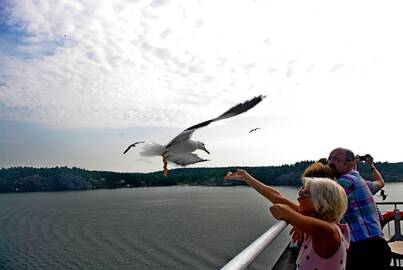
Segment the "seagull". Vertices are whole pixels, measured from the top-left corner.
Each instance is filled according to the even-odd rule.
[[[141,143],[145,143],[145,141],[139,141],[141,142],[136,142],[128,146],[128,148],[122,153],[124,154],[128,152],[131,148],[136,146],[136,145]]]
[[[252,129],[248,132],[250,133],[258,130],[259,129],[261,128],[255,128],[253,129]]]
[[[162,156],[163,162],[163,175],[167,177],[168,173],[167,164],[170,162],[183,167],[200,162],[208,161],[208,159],[201,158],[192,152],[198,150],[202,150],[209,154],[211,153],[206,148],[204,143],[200,141],[191,140],[191,136],[193,135],[194,131],[202,127],[204,127],[214,122],[232,117],[243,113],[254,107],[263,100],[266,96],[260,95],[234,106],[222,114],[215,118],[194,125],[184,130],[165,145],[152,142],[144,144],[143,151],[139,153],[143,156]],[[125,153],[133,146],[134,146],[138,143],[144,143],[142,142],[138,142],[129,146],[124,152]]]

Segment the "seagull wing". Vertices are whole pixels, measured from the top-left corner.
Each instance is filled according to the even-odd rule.
[[[128,148],[122,153],[124,154],[128,152],[131,148],[136,146],[137,144],[141,143],[145,143],[145,141],[140,141],[142,142],[136,142],[128,146]]]
[[[166,149],[173,146],[174,145],[179,143],[190,139],[192,135],[195,130],[196,129],[189,130],[187,129],[183,131],[173,139],[166,145]]]
[[[255,106],[263,100],[266,96],[261,95],[256,97],[255,97],[252,99],[239,104],[231,108],[227,111],[218,117],[214,119],[212,119],[212,121],[216,121],[232,117],[238,115],[247,111]]]
[[[184,130],[167,144],[166,148],[172,147],[173,145],[186,140],[190,139],[190,138],[195,130],[202,127],[206,126],[213,122],[220,120],[229,118],[238,115],[247,111],[255,106],[262,101],[265,96],[261,95],[256,97],[252,99],[239,104],[231,108],[224,113],[217,117],[200,123],[192,126]]]
[[[208,161],[207,159],[203,159],[196,155],[197,154],[187,153],[179,154],[170,154],[167,156],[167,160],[170,162],[177,164],[175,165],[186,166],[192,164],[201,162]]]
[[[261,128],[255,128],[253,129],[252,129],[248,132],[250,133],[258,130],[259,129]]]

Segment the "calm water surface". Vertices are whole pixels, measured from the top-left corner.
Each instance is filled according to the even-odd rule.
[[[0,269],[218,269],[276,222],[266,210],[271,205],[254,190],[244,187],[157,187],[151,188],[65,192],[0,194]],[[249,269],[269,269],[283,250],[289,239],[287,229],[258,259]],[[388,184],[386,190],[389,195],[388,200],[402,200],[403,184]],[[291,198],[295,198],[297,187],[276,187]]]

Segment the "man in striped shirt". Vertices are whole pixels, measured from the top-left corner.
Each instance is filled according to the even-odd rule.
[[[382,177],[373,164],[371,166],[371,170],[376,181],[372,183],[364,180],[355,169],[355,157],[353,151],[343,148],[336,148],[330,154],[328,158],[328,165],[332,170],[337,179],[337,181],[344,189],[347,195],[348,201],[348,209],[344,216],[343,221],[348,224],[350,231],[350,247],[348,251],[347,263],[346,270],[359,269],[386,269],[389,267],[391,258],[390,249],[384,238],[376,206],[371,190],[380,189],[381,187],[378,179]]]

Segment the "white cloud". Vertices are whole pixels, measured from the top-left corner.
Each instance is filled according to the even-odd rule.
[[[218,112],[217,105],[228,106],[262,92],[276,94],[275,91],[262,90],[265,81],[255,77],[265,75],[266,63],[256,64],[261,55],[254,55],[247,51],[248,46],[253,45],[261,52],[264,47],[264,39],[257,33],[248,30],[253,24],[238,21],[237,17],[242,15],[246,3],[236,5],[233,12],[227,12],[227,6],[214,7],[211,2],[185,1],[181,2],[169,1],[114,1],[47,1],[36,2],[28,1],[19,1],[8,5],[8,26],[20,30],[20,43],[12,53],[6,54],[0,63],[4,74],[5,84],[1,85],[0,101],[8,108],[14,108],[13,114],[7,114],[7,119],[36,122],[61,127],[154,125],[181,125],[192,115],[202,120],[201,109],[213,110],[213,114]],[[244,67],[251,78],[243,78]],[[223,12],[232,17],[222,21]],[[29,110],[28,120],[24,110]],[[251,5],[256,12],[259,7]],[[260,20],[265,15],[260,11]]]
[[[5,1],[3,25],[7,25],[13,36],[0,37],[0,120],[24,121],[62,128],[91,127],[119,128],[142,126],[167,126],[181,129],[220,114],[230,106],[259,94],[268,95],[267,100],[247,114],[249,118],[260,117],[259,123],[271,123],[270,117],[284,117],[285,121],[298,118],[300,122],[331,123],[324,125],[313,125],[312,129],[320,129],[325,133],[338,133],[342,126],[359,134],[367,127],[373,138],[383,138],[386,133],[370,126],[375,122],[386,129],[394,127],[388,136],[396,138],[403,134],[396,128],[397,116],[403,113],[400,105],[402,84],[400,71],[403,60],[403,38],[399,35],[403,22],[401,1],[389,1],[387,5],[381,0],[359,1],[250,1],[174,0],[136,0],[36,1]],[[285,134],[297,134],[302,126],[291,123],[270,134],[275,141],[286,138]],[[351,141],[351,137],[333,137],[334,144]],[[305,133],[300,135],[307,145],[316,143]],[[277,149],[272,148],[273,152],[282,153]]]

